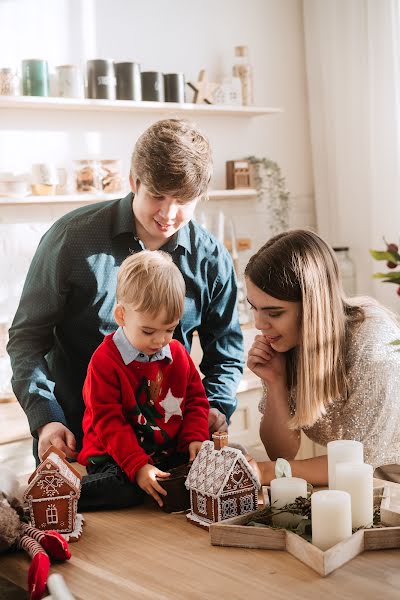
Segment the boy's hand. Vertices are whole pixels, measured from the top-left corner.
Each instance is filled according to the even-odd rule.
[[[188,447],[189,453],[189,462],[192,462],[196,457],[199,452],[203,442],[202,442],[195,441],[190,443]]]
[[[65,453],[67,458],[76,458],[77,454],[76,449],[76,443],[74,434],[65,426],[59,422],[50,422],[37,429],[38,437],[38,452],[40,460],[51,445],[56,447]]]
[[[144,490],[148,494],[154,498],[161,508],[163,504],[160,494],[166,497],[167,493],[159,484],[156,479],[156,477],[163,478],[169,478],[170,473],[165,472],[150,464],[146,464],[137,471],[136,476],[136,481],[140,488]]]

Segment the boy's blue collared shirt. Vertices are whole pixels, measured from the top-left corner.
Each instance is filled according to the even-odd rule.
[[[133,196],[129,193],[124,199],[93,204],[75,210],[61,217],[43,237],[30,266],[17,312],[11,328],[8,347],[13,369],[13,389],[28,417],[31,430],[36,436],[36,429],[51,421],[58,421],[68,426],[74,433],[80,448],[84,405],[81,392],[90,357],[106,335],[115,331],[113,312],[115,304],[117,271],[123,260],[131,253],[144,249],[136,234],[132,209]],[[200,369],[204,376],[203,382],[211,405],[230,417],[236,406],[235,393],[243,370],[243,340],[236,309],[237,289],[231,257],[224,247],[203,228],[191,221],[168,240],[161,250],[170,253],[184,277],[186,285],[185,313],[173,336],[190,351],[193,333],[197,330],[203,351]]]
[[[152,362],[162,360],[166,358],[171,362],[173,361],[169,343],[158,352],[150,356],[142,352],[130,343],[122,327],[119,327],[113,336],[113,340],[122,358],[125,365],[127,365],[134,361],[143,362]]]

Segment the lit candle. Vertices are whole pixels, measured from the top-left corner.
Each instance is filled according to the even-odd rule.
[[[323,490],[313,493],[311,498],[312,544],[324,551],[352,535],[351,500],[350,494],[344,491],[332,490]]]
[[[371,526],[373,522],[373,466],[368,464],[349,463],[338,463],[336,466],[336,489],[348,492],[351,497],[352,527],[355,528]]]
[[[307,497],[307,483],[304,479],[293,477],[281,477],[271,480],[270,484],[271,496],[271,502],[272,508],[281,508],[287,504],[293,503],[297,497]],[[280,514],[273,516],[273,524],[277,526],[285,527],[289,525],[294,525],[298,523],[300,519],[295,515],[288,513],[280,513]]]
[[[342,462],[363,463],[363,445],[361,442],[350,440],[338,440],[327,443],[328,465],[329,489],[336,489],[335,475],[336,471],[336,464]]]

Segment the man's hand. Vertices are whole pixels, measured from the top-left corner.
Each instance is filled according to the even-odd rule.
[[[192,462],[196,457],[199,452],[203,442],[195,441],[189,443],[188,449],[189,451],[189,462]]]
[[[76,442],[75,437],[69,429],[60,422],[50,422],[38,429],[38,451],[40,460],[51,445],[52,445],[64,452],[67,458],[76,458],[77,454],[76,449]]]
[[[225,415],[215,408],[210,408],[208,418],[209,429],[210,435],[217,431],[228,431],[228,426]]]
[[[140,488],[144,490],[148,494],[154,498],[161,508],[163,506],[163,502],[159,494],[166,496],[167,494],[166,490],[160,486],[155,477],[162,478],[169,478],[170,473],[165,472],[150,464],[146,464],[136,472],[136,481]]]

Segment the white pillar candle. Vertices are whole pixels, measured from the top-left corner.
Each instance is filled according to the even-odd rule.
[[[312,544],[324,551],[352,535],[351,498],[347,492],[335,490],[324,490],[313,493],[311,498]]]
[[[307,497],[307,483],[304,479],[293,477],[281,477],[271,480],[270,484],[271,494],[271,504],[273,508],[281,508],[286,505],[294,502],[297,497]],[[300,519],[295,515],[288,513],[281,513],[273,517],[273,524],[277,526],[286,527],[289,525],[294,525],[299,522]]]
[[[336,463],[336,489],[348,492],[351,497],[352,527],[355,528],[371,526],[373,522],[373,466],[368,464],[348,463]]]
[[[363,463],[363,445],[360,441],[346,440],[338,440],[327,443],[328,465],[329,489],[336,489],[335,475],[336,471],[336,464],[342,462]]]

